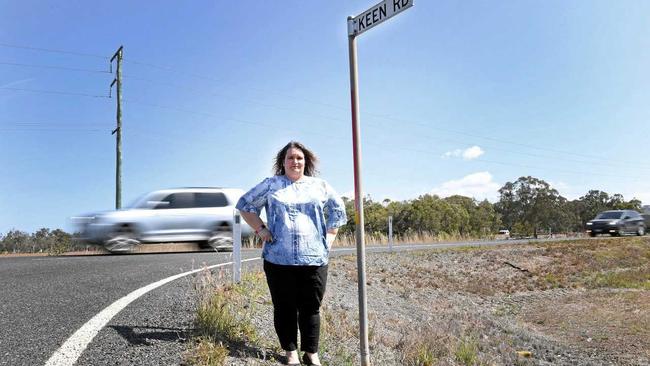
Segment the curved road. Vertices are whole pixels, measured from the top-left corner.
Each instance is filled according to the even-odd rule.
[[[60,257],[0,257],[0,278],[2,282],[0,301],[0,365],[43,365],[68,337],[95,315],[118,299],[137,289],[167,277],[206,266],[230,261],[230,253],[201,253]],[[125,308],[96,336],[76,365],[178,364],[180,353],[184,348],[183,342],[195,314],[195,292],[192,291],[195,275],[190,275],[167,284],[146,294]],[[259,251],[244,251],[243,258],[259,257]]]
[[[109,256],[47,257],[0,257],[0,278],[2,282],[0,301],[0,365],[43,365],[67,339],[90,319],[117,300],[137,289],[165,278],[195,269],[231,261],[231,253],[199,253],[158,254]],[[182,352],[187,348],[185,341],[191,331],[196,307],[196,273],[173,281],[151,291],[130,304],[109,321],[83,352],[75,365],[146,365],[179,364]],[[501,241],[395,246],[395,250],[413,250],[429,248],[527,243],[528,240]],[[259,257],[260,250],[243,250],[242,259]],[[335,249],[336,254],[354,254],[356,248]],[[368,252],[388,250],[384,247],[367,247]],[[261,262],[255,260],[245,265],[258,267]],[[232,267],[227,266],[223,270],[228,273]],[[212,270],[217,276],[220,270]]]

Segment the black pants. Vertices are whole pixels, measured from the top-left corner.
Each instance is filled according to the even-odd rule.
[[[274,325],[282,348],[286,351],[297,350],[297,335],[299,326],[301,338],[301,350],[310,353],[318,352],[320,325],[320,308],[326,287],[328,266],[293,266],[277,265],[264,260],[264,268],[274,307]]]

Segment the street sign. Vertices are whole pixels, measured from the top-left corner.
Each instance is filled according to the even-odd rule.
[[[413,0],[384,0],[355,17],[348,20],[348,36],[356,36],[401,12],[409,8],[413,5]]]
[[[357,261],[359,305],[360,351],[361,366],[370,366],[370,357],[368,339],[369,328],[368,330],[365,258],[365,241],[363,199],[361,170],[360,123],[359,119],[357,55],[356,39],[358,35],[409,8],[413,5],[413,0],[384,0],[355,17],[348,16],[348,36],[350,68],[351,105],[354,178],[355,200],[355,233],[357,249]]]

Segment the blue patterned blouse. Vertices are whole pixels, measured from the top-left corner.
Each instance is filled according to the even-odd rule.
[[[272,263],[282,265],[310,265],[321,266],[327,264],[330,249],[326,243],[326,233],[328,229],[337,228],[345,224],[347,220],[344,203],[330,185],[325,181],[319,178],[305,176],[298,181],[293,182],[283,174],[267,178],[242,196],[235,207],[241,211],[260,214],[263,207],[266,211],[268,228],[272,234],[273,238],[272,242],[265,243],[262,255],[264,259]],[[325,219],[325,210],[329,216]]]

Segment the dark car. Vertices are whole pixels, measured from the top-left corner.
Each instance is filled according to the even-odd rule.
[[[612,236],[619,236],[627,234],[635,234],[641,236],[645,234],[646,226],[644,219],[637,211],[631,210],[612,210],[602,212],[596,216],[596,218],[586,223],[586,231],[591,237],[601,234],[609,234]]]

